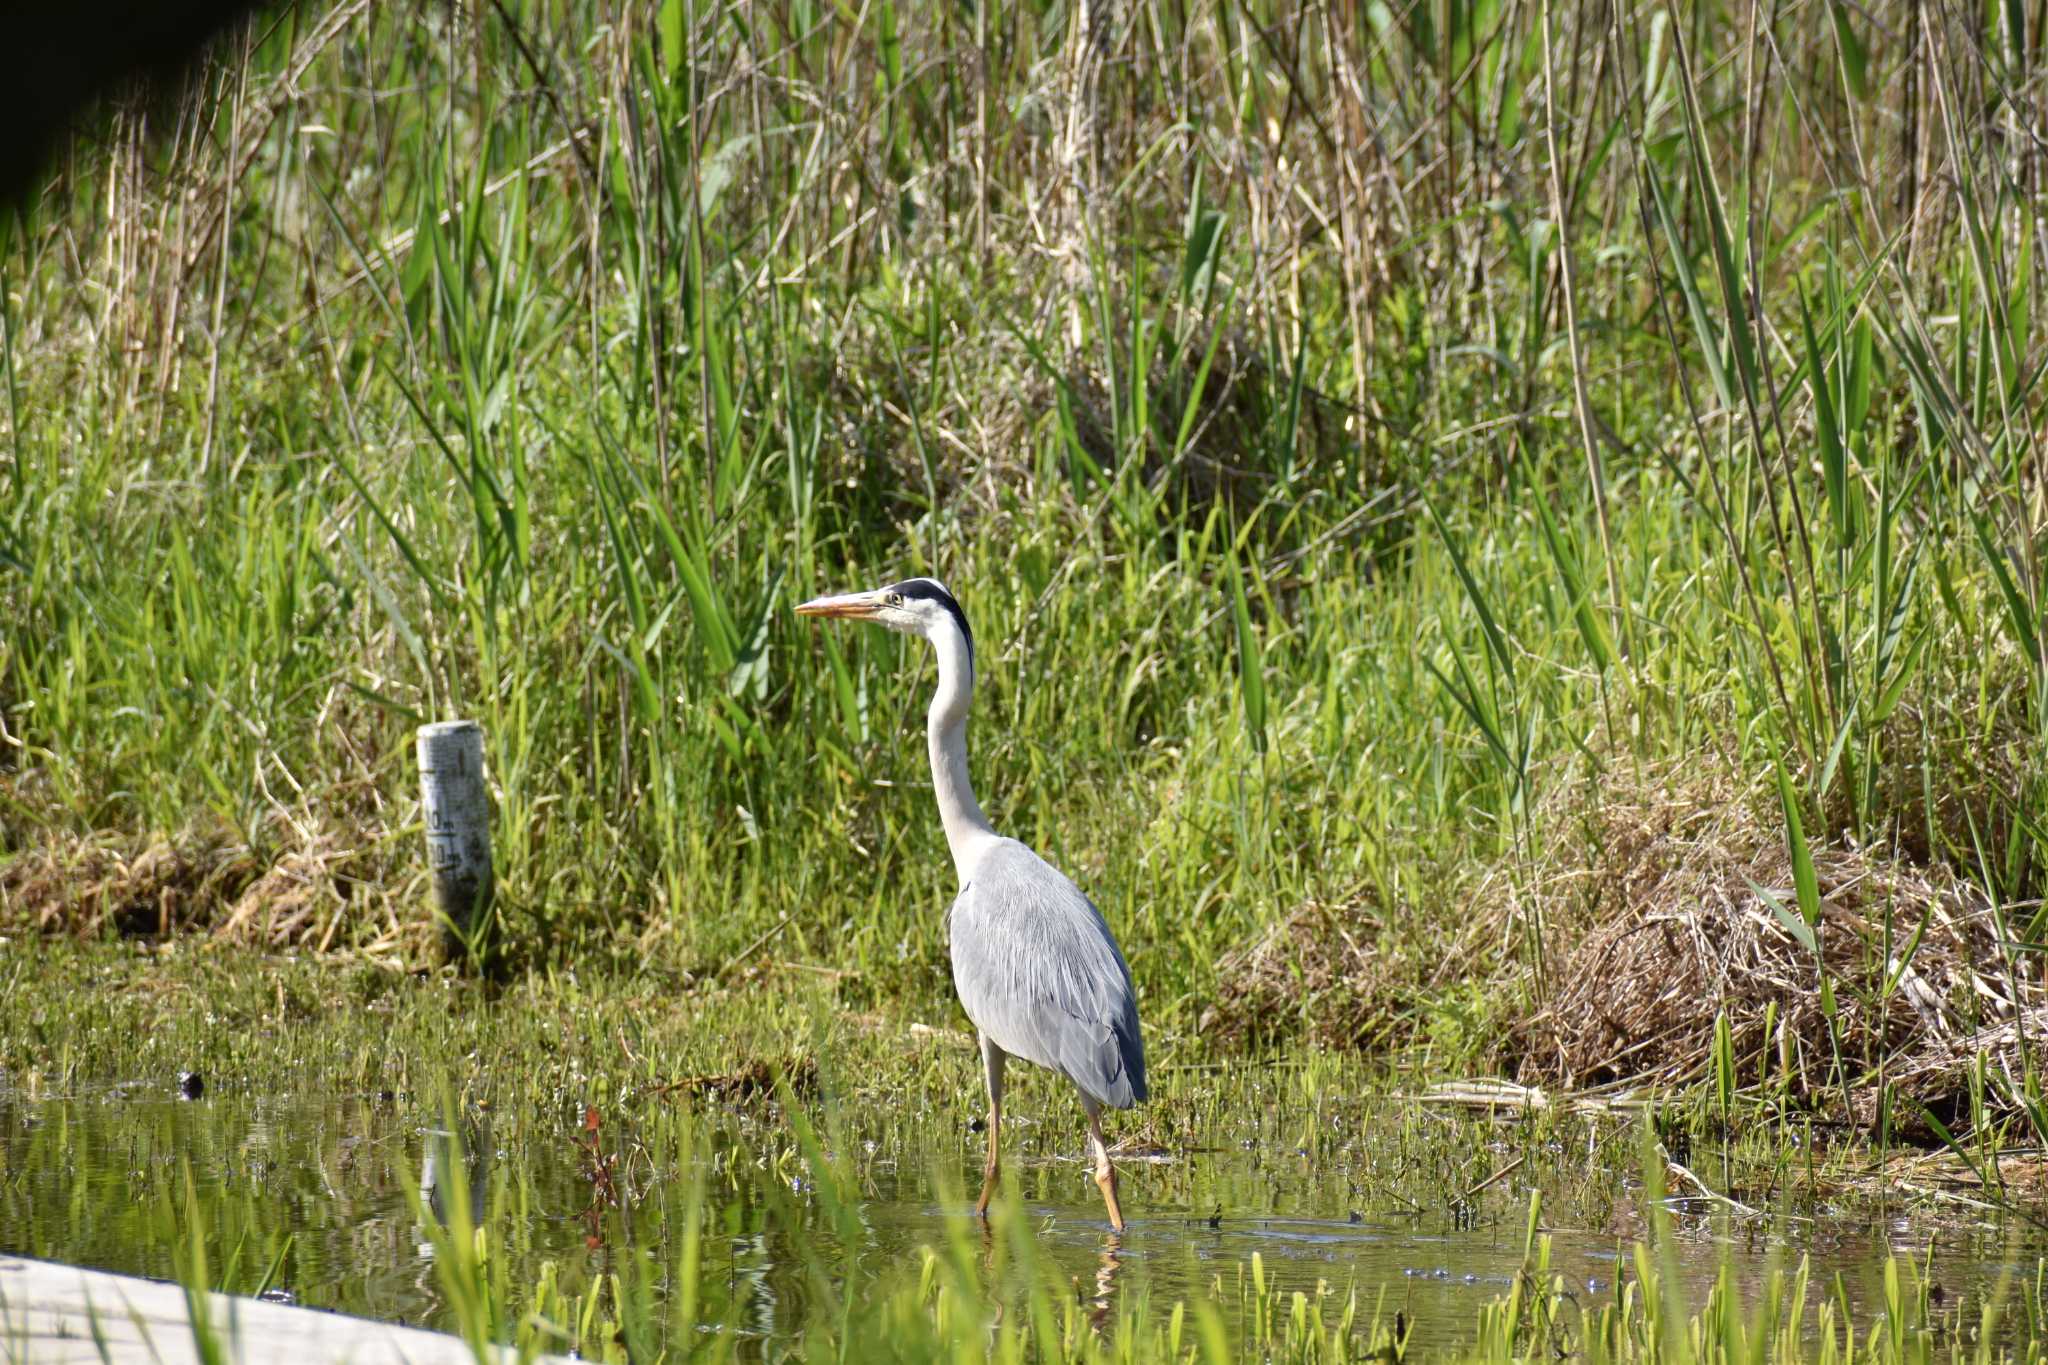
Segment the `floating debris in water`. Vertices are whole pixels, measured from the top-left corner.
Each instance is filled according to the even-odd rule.
[[[792,1094],[802,1097],[815,1094],[819,1086],[815,1059],[792,1057],[783,1060],[757,1059],[729,1073],[695,1075],[642,1087],[640,1094],[670,1097],[685,1095],[712,1097],[732,1102],[775,1098],[778,1083],[786,1084]]]

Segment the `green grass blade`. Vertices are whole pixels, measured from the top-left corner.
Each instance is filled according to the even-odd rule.
[[[1267,700],[1265,683],[1263,646],[1251,618],[1236,551],[1232,548],[1226,551],[1225,562],[1236,634],[1240,684],[1246,728],[1256,751],[1263,754],[1267,746]]]

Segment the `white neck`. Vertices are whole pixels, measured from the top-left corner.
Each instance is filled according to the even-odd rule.
[[[975,797],[971,784],[965,744],[966,722],[973,692],[973,665],[966,637],[949,624],[931,636],[938,662],[938,687],[928,712],[928,743],[935,793],[941,819],[962,888],[970,881],[974,865],[996,836]]]

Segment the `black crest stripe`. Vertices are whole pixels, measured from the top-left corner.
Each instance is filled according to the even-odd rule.
[[[889,590],[907,599],[925,600],[937,603],[953,616],[968,644],[971,660],[974,654],[974,639],[972,630],[963,610],[951,594],[935,581],[927,578],[915,578],[895,584]]]

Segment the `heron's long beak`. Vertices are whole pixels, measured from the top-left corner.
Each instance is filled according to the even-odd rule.
[[[800,615],[833,618],[871,619],[877,614],[881,597],[880,592],[864,592],[818,598],[798,605],[794,610]]]

